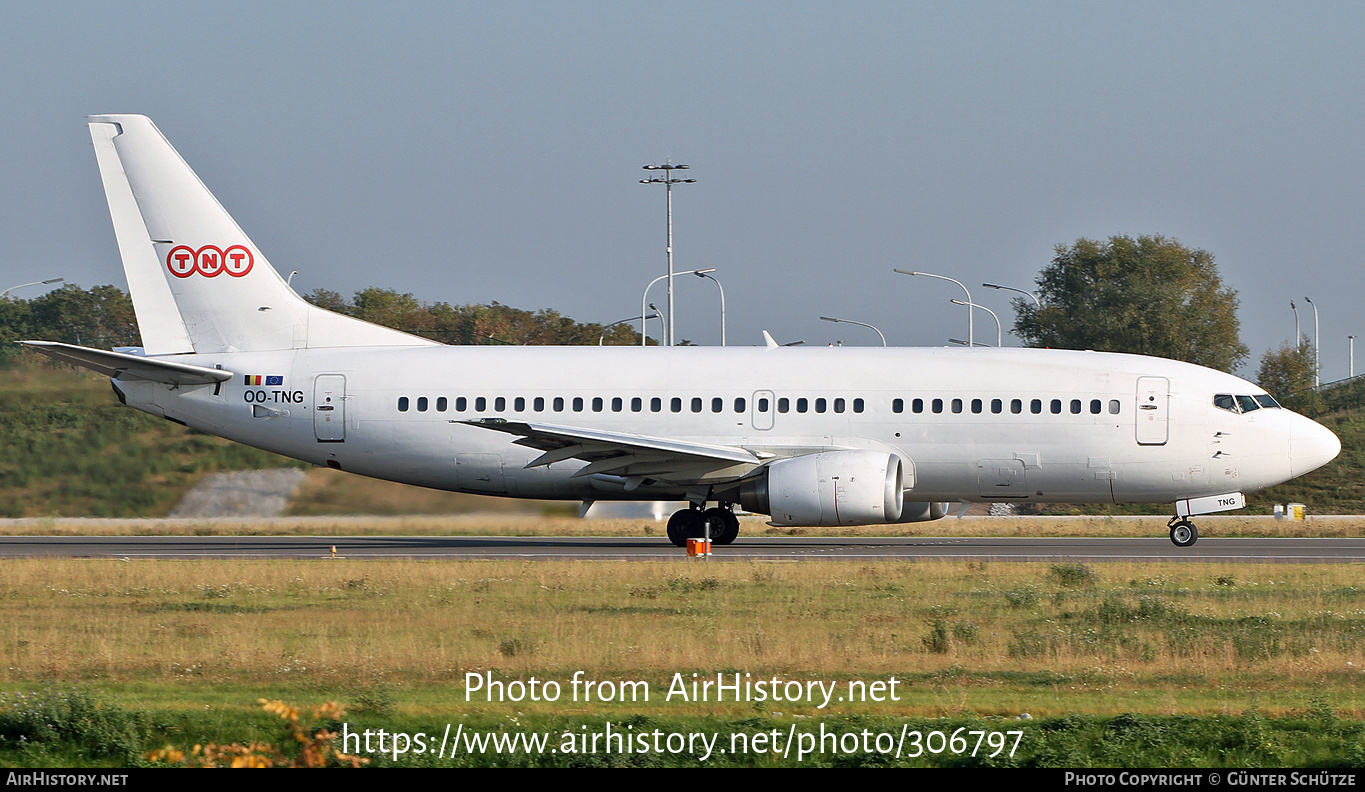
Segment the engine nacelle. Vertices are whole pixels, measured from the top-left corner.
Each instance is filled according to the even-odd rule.
[[[902,518],[904,473],[901,458],[889,453],[865,450],[847,450],[817,453],[776,461],[766,466],[760,476],[745,483],[741,490],[741,505],[748,510],[771,515],[773,525],[780,526],[827,526],[881,524],[895,522]]]
[[[946,502],[904,502],[901,517],[895,522],[904,523],[939,520],[945,517],[952,503]]]

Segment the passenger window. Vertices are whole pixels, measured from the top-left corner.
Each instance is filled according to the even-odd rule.
[[[698,413],[702,411],[703,407],[703,402],[701,398],[697,397],[693,397],[691,400],[691,411],[694,413]]]
[[[983,409],[983,403],[981,399],[977,398],[972,400],[971,405],[971,409],[972,413],[977,414],[981,413]]]
[[[1100,414],[1102,411],[1102,402],[1098,399],[1092,399],[1090,403],[1090,410],[1091,414]]]
[[[917,398],[912,401],[912,411],[917,414],[923,412],[924,406],[923,400],[921,398]]]
[[[1115,399],[1109,401],[1109,413],[1116,415],[1120,413],[1121,405],[1119,400]]]
[[[514,410],[517,412],[523,412],[526,408],[526,401],[524,397],[516,397],[514,400]]]
[[[1042,410],[1042,401],[1039,399],[1032,399],[1030,406],[1031,413],[1036,414],[1041,414]]]
[[[408,411],[409,407],[409,398],[405,396],[403,397],[399,397],[398,402],[398,409],[400,412],[404,412]]]
[[[533,403],[533,409],[537,412],[543,412],[545,408],[545,401],[544,397],[535,397]]]
[[[903,412],[904,408],[904,402],[902,398],[897,398],[893,400],[892,406],[893,408],[893,413],[899,414]]]
[[[621,412],[623,409],[623,401],[621,397],[613,397],[611,405],[613,412]]]
[[[1022,413],[1022,401],[1019,399],[1012,399],[1011,402],[1011,414],[1018,414]]]
[[[802,397],[797,399],[796,408],[798,413],[803,413],[807,412],[808,406],[808,402],[806,398]]]
[[[991,412],[994,414],[1000,414],[1003,410],[1003,403],[1001,399],[996,398],[991,401]]]
[[[574,397],[572,401],[572,408],[574,412],[582,412],[584,407],[584,399],[581,397]]]
[[[744,413],[747,408],[747,403],[746,399],[742,397],[739,397],[734,400],[734,411],[737,413]]]
[[[456,411],[463,412],[467,410],[468,405],[466,397],[457,397],[456,402]]]
[[[943,400],[938,398],[933,399],[931,408],[933,413],[938,414],[942,413],[943,409]]]
[[[417,410],[423,412],[427,411],[429,402],[427,397],[418,397],[417,402]]]
[[[602,412],[604,404],[602,397],[593,397],[591,404],[593,412]]]
[[[495,411],[500,412],[505,411],[506,407],[506,401],[504,397],[495,397],[494,407]]]
[[[789,399],[785,397],[778,398],[777,407],[779,413],[788,413],[790,405]]]
[[[951,403],[951,409],[954,414],[960,414],[963,410],[963,400],[959,398],[954,398]]]
[[[770,406],[768,398],[760,398],[758,401],[758,412],[763,413],[768,413]]]
[[[672,397],[670,403],[670,410],[675,413],[678,413],[682,411],[682,401],[680,397]]]
[[[448,405],[448,401],[446,397],[438,397],[436,407],[438,412],[443,412],[447,411]]]
[[[841,398],[836,398],[833,403],[834,412],[838,413],[842,413],[845,411],[846,405],[845,399]]]
[[[827,403],[825,398],[817,398],[815,401],[815,411],[818,413],[823,413],[826,411]]]
[[[1060,399],[1052,399],[1050,403],[1050,410],[1052,414],[1060,414],[1062,411],[1062,403]]]
[[[864,410],[864,400],[861,398],[855,398],[853,402],[853,411],[856,413],[862,413]]]
[[[475,401],[475,411],[482,412],[486,410],[487,402],[485,397],[477,397]]]
[[[1073,414],[1080,414],[1082,411],[1082,402],[1078,399],[1073,399],[1070,403],[1070,412]]]
[[[565,406],[563,397],[554,397],[552,404],[554,412],[560,412],[564,411],[564,406]]]
[[[651,400],[651,412],[661,412],[662,408],[662,399],[658,397],[653,397]]]
[[[723,399],[719,397],[713,397],[711,401],[711,411],[714,413],[719,413],[723,411]]]
[[[631,412],[641,412],[643,408],[643,400],[639,397],[633,397],[631,403]]]

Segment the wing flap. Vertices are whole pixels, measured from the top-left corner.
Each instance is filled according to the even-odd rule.
[[[725,470],[737,478],[761,465],[763,459],[754,452],[738,447],[548,424],[507,421],[500,418],[463,421],[451,421],[518,436],[515,443],[545,452],[525,466],[531,468],[576,458],[589,463],[574,476],[611,473],[636,477],[643,476],[674,481],[691,481],[706,478],[708,473]]]
[[[124,353],[100,350],[57,342],[39,341],[22,341],[21,343],[55,359],[85,367],[115,379],[139,379],[176,385],[201,385],[227,381],[234,376],[234,372]]]

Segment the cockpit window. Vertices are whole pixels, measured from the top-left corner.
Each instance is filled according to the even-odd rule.
[[[1280,408],[1280,406],[1276,400],[1269,394],[1259,394],[1254,397],[1261,406],[1267,408]]]
[[[1232,395],[1228,394],[1216,394],[1213,401],[1216,407],[1233,412],[1238,412],[1236,401]]]
[[[1247,395],[1239,395],[1236,397],[1242,413],[1250,412],[1261,408],[1261,406],[1254,397]]]

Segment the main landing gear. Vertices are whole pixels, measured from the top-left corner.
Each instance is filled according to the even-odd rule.
[[[739,531],[738,519],[732,512],[729,504],[723,504],[719,507],[704,510],[694,507],[675,512],[670,518],[667,525],[667,535],[671,542],[678,547],[685,546],[688,539],[697,539],[704,538],[708,524],[711,540],[714,544],[727,545],[734,541]]]
[[[1172,518],[1168,524],[1170,531],[1170,540],[1178,547],[1188,547],[1194,545],[1198,539],[1198,529],[1188,518],[1177,516]]]

